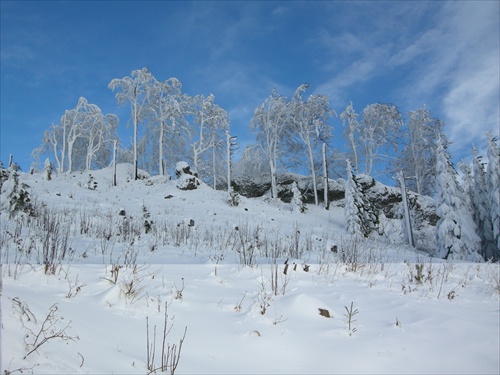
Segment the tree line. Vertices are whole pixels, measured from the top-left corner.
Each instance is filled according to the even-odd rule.
[[[118,162],[131,162],[134,166],[136,179],[138,167],[152,174],[164,175],[178,160],[188,160],[201,178],[215,187],[224,186],[227,175],[226,140],[231,131],[227,111],[216,104],[214,94],[190,96],[182,91],[182,84],[176,77],[159,82],[147,68],[132,71],[130,76],[114,79],[108,84],[120,105],[130,107],[130,125],[133,129],[133,139],[130,145],[121,144],[117,131],[119,120],[115,114],[104,114],[98,105],[89,103],[84,97],[80,98],[75,108],[66,110],[58,124],[53,124],[44,133],[42,144],[31,153],[38,165],[42,156],[48,156],[58,173],[96,169],[109,166],[116,150]],[[274,90],[255,110],[249,126],[256,136],[257,144],[249,146],[261,148],[254,156],[264,159],[258,162],[268,164],[271,177],[273,197],[276,197],[276,173],[287,170],[307,170],[311,175],[315,191],[318,177],[327,173],[334,161],[350,159],[354,172],[372,175],[384,166],[386,176],[401,170],[408,176],[415,177],[409,182],[410,188],[421,194],[434,194],[436,150],[436,138],[440,138],[447,143],[443,130],[444,123],[432,116],[425,106],[417,111],[410,111],[407,125],[396,105],[376,103],[368,105],[358,115],[351,102],[340,115],[346,147],[345,151],[330,148],[335,131],[330,119],[338,114],[330,106],[328,96],[315,94],[305,98],[308,84],[301,84],[290,99]],[[315,195],[316,205],[320,199]]]
[[[138,179],[138,167],[152,174],[165,175],[168,165],[173,165],[180,160],[187,159],[191,161],[194,168],[205,181],[211,180],[216,185],[217,177],[224,180],[224,174],[219,167],[223,168],[225,160],[225,146],[226,135],[229,131],[229,119],[226,111],[216,104],[214,95],[205,95],[190,96],[182,92],[182,84],[177,78],[170,78],[165,81],[158,81],[147,68],[132,71],[130,76],[113,79],[109,84],[109,88],[116,92],[116,99],[119,105],[130,105],[130,125],[133,129],[133,138],[131,146],[121,145],[117,131],[118,117],[112,114],[104,115],[98,105],[90,104],[84,97],[80,98],[76,107],[65,112],[59,123],[51,126],[44,133],[42,145],[34,150],[32,156],[38,163],[41,156],[48,156],[57,172],[61,173],[102,168],[110,165],[114,154],[119,162],[131,162],[134,166],[134,178]]]
[[[358,114],[351,102],[339,115],[331,108],[328,96],[317,94],[305,95],[310,85],[301,84],[289,99],[275,90],[255,109],[249,125],[256,138],[256,143],[246,147],[239,167],[251,170],[245,163],[265,165],[271,179],[271,193],[274,200],[278,197],[277,176],[280,172],[294,170],[309,171],[315,203],[319,204],[318,181],[321,176],[326,187],[332,163],[337,173],[346,178],[346,208],[349,231],[368,235],[376,226],[369,208],[363,207],[362,200],[357,194],[356,175],[365,174],[371,176],[383,166],[385,175],[405,174],[408,188],[419,194],[431,195],[437,199],[438,231],[442,256],[458,253],[479,254],[485,259],[500,258],[499,179],[499,149],[493,135],[488,135],[488,164],[487,169],[475,149],[472,166],[461,162],[460,169],[464,179],[461,183],[447,151],[449,143],[444,133],[444,122],[434,117],[425,106],[408,112],[407,122],[394,104],[370,103]],[[138,179],[138,167],[152,174],[163,175],[180,160],[188,160],[201,179],[217,188],[230,187],[231,152],[234,143],[227,111],[216,104],[214,94],[190,96],[182,92],[182,84],[176,77],[159,82],[147,68],[132,71],[130,76],[112,79],[108,87],[115,93],[118,104],[130,106],[130,124],[134,130],[131,146],[121,145],[117,131],[119,120],[115,114],[104,114],[98,106],[81,97],[74,109],[66,110],[58,123],[45,130],[42,145],[32,152],[36,160],[46,155],[58,173],[107,167],[112,162],[131,162],[134,166],[134,177]],[[330,119],[338,115],[342,124],[346,149],[338,150],[330,148],[335,131]],[[328,201],[325,188],[325,207]],[[341,164],[348,168],[336,168]]]

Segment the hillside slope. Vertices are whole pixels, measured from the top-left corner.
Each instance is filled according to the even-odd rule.
[[[0,368],[4,373],[69,374],[124,373],[232,374],[328,374],[365,373],[404,374],[473,373],[496,374],[500,371],[499,313],[500,269],[498,264],[454,263],[436,259],[382,235],[366,239],[346,234],[341,204],[328,210],[308,204],[306,213],[299,213],[287,202],[272,203],[265,195],[258,198],[240,197],[239,206],[228,206],[226,192],[216,191],[203,184],[193,190],[180,190],[178,181],[164,177],[149,177],[133,182],[129,165],[119,165],[117,187],[112,187],[110,170],[54,176],[47,182],[42,174],[20,174],[19,181],[30,185],[31,205],[30,214],[9,215],[7,196],[9,185],[5,182],[1,196],[0,239],[2,262]],[[162,347],[166,356],[162,362]]]

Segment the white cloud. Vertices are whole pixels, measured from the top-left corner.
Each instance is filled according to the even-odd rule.
[[[474,144],[478,145],[484,143],[484,133],[490,129],[498,135],[500,116],[499,112],[500,102],[500,67],[499,14],[500,8],[498,2],[464,2],[449,4],[444,8],[440,17],[444,20],[443,29],[448,35],[448,45],[444,46],[443,51],[451,56],[450,68],[446,75],[446,80],[442,83],[447,85],[442,102],[443,111],[450,139],[453,143],[451,152],[464,153],[470,153],[470,147]]]
[[[499,126],[500,87],[499,60],[499,2],[448,2],[420,8],[416,18],[411,7],[406,7],[404,12],[393,7],[387,8],[399,12],[397,18],[395,13],[379,14],[382,19],[374,20],[366,9],[357,21],[362,26],[332,37],[331,31],[320,30],[318,39],[331,53],[331,59],[323,65],[323,69],[335,75],[316,90],[330,94],[333,103],[339,98],[345,100],[346,93],[359,83],[368,83],[372,78],[389,76],[386,80],[394,85],[395,103],[409,109],[415,109],[426,103],[437,109],[435,114],[445,120],[447,134],[453,143],[451,151],[457,158],[470,152],[471,143],[484,143],[484,132],[492,129],[498,136]],[[403,77],[400,81],[391,81],[391,75]],[[370,26],[380,25],[369,32]]]

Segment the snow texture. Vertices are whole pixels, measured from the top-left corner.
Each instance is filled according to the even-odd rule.
[[[0,216],[1,278],[0,372],[5,373],[70,374],[146,374],[148,321],[150,345],[155,342],[155,363],[159,365],[166,312],[168,332],[165,344],[178,346],[187,326],[187,330],[176,374],[343,374],[354,373],[415,374],[498,374],[500,368],[499,309],[499,265],[433,258],[408,246],[376,235],[366,238],[348,235],[342,207],[332,206],[329,210],[309,204],[305,214],[293,211],[292,203],[270,203],[269,198],[241,198],[238,207],[227,206],[227,192],[216,191],[203,184],[193,191],[178,190],[175,179],[133,180],[134,165],[118,164],[117,186],[112,186],[111,168],[92,172],[97,189],[87,189],[88,173],[54,174],[49,182],[43,173],[19,174],[19,183],[26,184],[35,207],[34,214],[20,213],[12,218],[4,214],[9,181],[1,188],[2,212]],[[55,303],[57,310],[48,333],[64,330],[63,338],[49,340],[27,355]],[[347,314],[352,303],[357,312],[349,328]],[[384,218],[384,224],[396,224],[400,221]],[[319,313],[326,310],[330,319]]]

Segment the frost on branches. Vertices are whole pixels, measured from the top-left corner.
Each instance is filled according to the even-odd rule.
[[[440,218],[437,223],[437,255],[445,259],[463,260],[470,261],[481,261],[482,259],[479,254],[480,248],[480,239],[476,233],[476,226],[473,220],[470,210],[466,205],[464,193],[459,186],[457,179],[457,174],[441,141],[438,139],[436,170],[437,174],[436,193],[436,213]]]
[[[361,232],[361,220],[359,216],[359,209],[361,197],[360,198],[359,192],[352,170],[351,164],[349,160],[346,160],[347,166],[347,178],[345,188],[345,201],[344,214],[347,224],[347,230],[349,234],[355,234]]]
[[[19,176],[18,172],[20,168],[17,164],[13,164],[8,170],[1,169],[1,182],[5,178],[7,178],[6,182],[1,184],[0,194],[6,194],[7,198],[5,202],[1,199],[3,205],[8,205],[7,209],[9,213],[10,218],[14,217],[17,213],[22,212],[30,214],[32,211],[32,206],[29,191],[28,192],[29,186],[28,185],[19,181]]]
[[[378,219],[374,212],[373,208],[368,200],[363,199],[361,188],[353,173],[350,161],[346,159],[347,167],[347,178],[345,188],[345,203],[344,214],[347,224],[347,231],[351,234],[357,234],[361,233],[364,237],[368,237],[376,228],[378,223]]]
[[[487,185],[487,190],[489,193],[489,197],[487,197],[490,209],[490,214],[493,232],[493,238],[496,245],[496,259],[500,259],[500,148],[498,145],[496,140],[491,133],[488,133],[488,164],[486,173]]]
[[[306,209],[303,196],[298,187],[296,182],[294,181],[291,188],[292,190],[293,195],[292,200],[292,204],[293,210],[302,213],[304,213]]]

